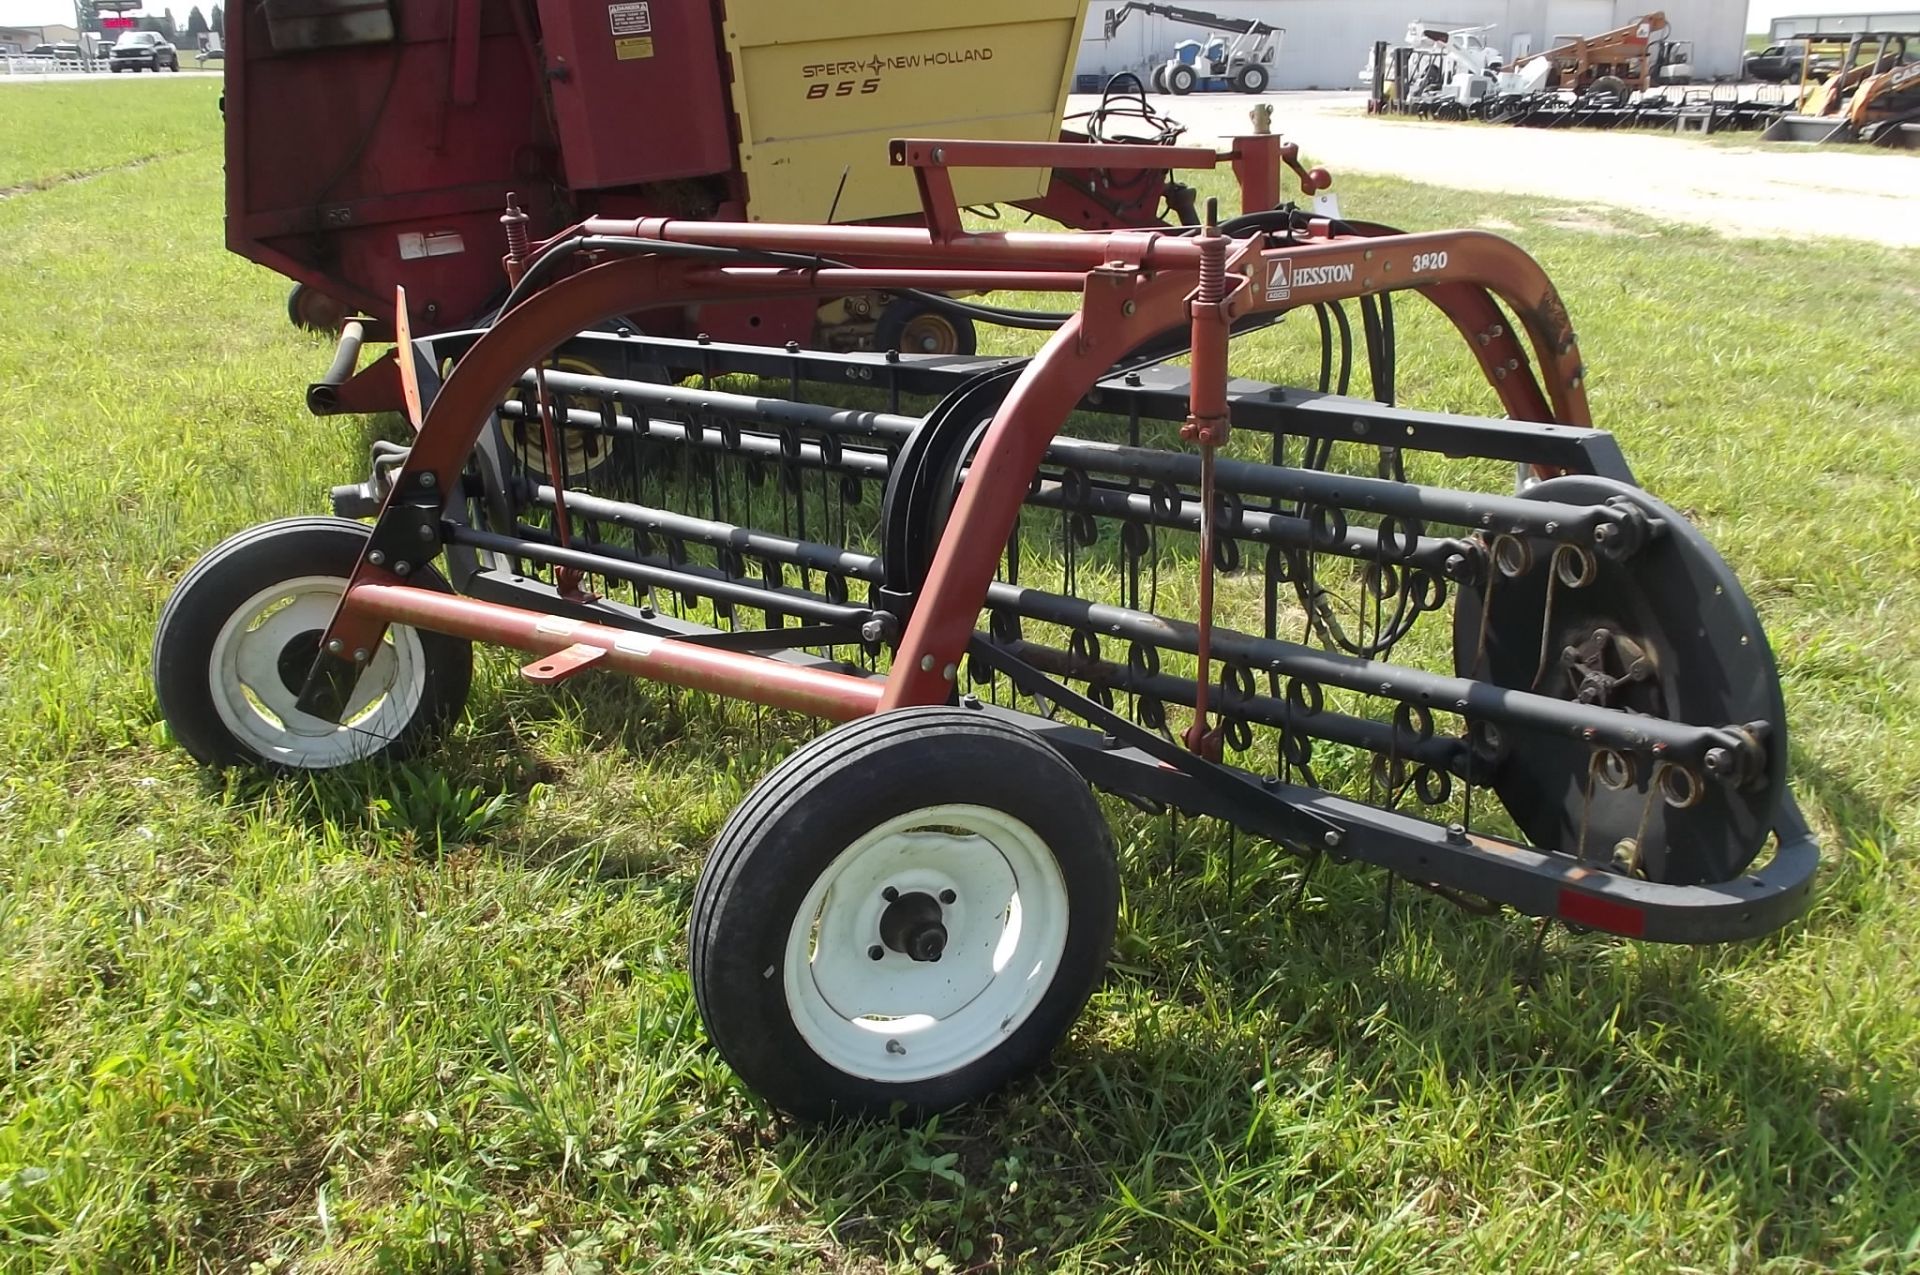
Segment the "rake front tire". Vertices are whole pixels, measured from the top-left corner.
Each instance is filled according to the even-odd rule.
[[[1112,834],[1086,783],[1058,753],[1030,732],[976,710],[927,708],[896,711],[841,726],[799,751],[761,782],[729,819],[697,884],[690,927],[691,969],[697,1004],[711,1041],[746,1084],[779,1109],[807,1118],[938,1111],[981,1098],[1042,1064],[1069,1029],[1103,974],[1114,931],[1119,890]]]
[[[471,683],[471,644],[465,640],[394,624],[363,672],[342,724],[300,714],[293,706],[318,644],[370,533],[365,525],[338,518],[308,517],[271,522],[238,534],[211,550],[180,580],[162,611],[153,645],[153,678],[159,704],[176,740],[195,758],[210,765],[250,764],[281,771],[327,770],[379,755],[404,756],[460,714]],[[423,565],[411,577],[415,586],[451,592],[440,575]]]

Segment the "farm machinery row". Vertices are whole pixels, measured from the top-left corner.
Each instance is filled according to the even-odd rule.
[[[1800,87],[1794,110],[1783,112],[1770,122],[1762,140],[1832,143],[1857,141],[1891,148],[1920,149],[1920,32],[1828,32],[1804,37]],[[1833,69],[1824,79],[1816,81],[1811,68],[1825,63]]]
[[[502,255],[501,296],[480,321],[429,331],[412,287],[359,326],[390,322],[405,441],[377,444],[369,474],[334,490],[336,517],[296,517],[237,533],[186,573],[159,620],[153,676],[173,736],[201,761],[309,772],[424,751],[466,703],[474,643],[517,651],[536,684],[623,674],[837,722],[759,782],[727,823],[700,874],[688,938],[696,1001],[712,1041],[750,1086],[797,1114],[935,1109],[979,1097],[1044,1060],[1102,977],[1122,889],[1116,845],[1095,789],[1142,808],[1211,816],[1308,859],[1376,865],[1480,912],[1503,909],[1651,941],[1700,944],[1767,934],[1807,907],[1818,851],[1788,792],[1785,706],[1765,635],[1734,574],[1682,515],[1639,487],[1613,439],[1589,420],[1586,366],[1562,298],[1524,251],[1484,231],[1411,232],[1311,215],[1281,195],[1293,152],[1259,129],[1213,147],[1106,144],[1101,169],[1156,174],[1230,166],[1240,191],[1236,217],[1059,232],[976,228],[973,192],[1087,169],[1089,145],[1037,139],[901,138],[881,146],[884,165],[914,193],[911,221],[852,225],[654,212],[587,215],[531,233],[517,206],[470,251]],[[1041,332],[1027,353],[994,355],[787,336],[772,316],[817,316],[856,297],[937,298]],[[1436,306],[1498,406],[1494,419],[1401,404],[1395,355],[1406,302]],[[1021,293],[1072,297],[1066,309],[1013,309]],[[1239,376],[1255,353],[1280,379]],[[1296,172],[1303,195],[1328,179]]]
[[[1543,127],[1610,127],[1670,124],[1701,101],[1701,93],[1673,93],[1693,79],[1691,44],[1674,39],[1664,14],[1655,11],[1597,36],[1559,36],[1551,49],[1509,57],[1490,38],[1491,26],[1440,28],[1412,22],[1403,45],[1376,44],[1360,78],[1369,85],[1368,111],[1449,120],[1475,119]],[[1749,104],[1728,100],[1715,127],[1757,127],[1765,121]]]
[[[1710,132],[1763,129],[1761,140],[1828,142],[1863,141],[1884,146],[1920,147],[1920,67],[1910,50],[1920,35],[1895,32],[1833,32],[1801,37],[1799,66],[1784,85],[1692,85],[1691,45],[1674,40],[1663,14],[1653,12],[1615,30],[1594,37],[1565,37],[1551,50],[1507,60],[1483,26],[1441,29],[1414,22],[1401,46],[1378,43],[1360,77],[1370,86],[1369,112],[1547,127],[1629,128],[1666,127]]]

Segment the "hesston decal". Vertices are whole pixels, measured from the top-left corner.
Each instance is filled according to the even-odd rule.
[[[1356,266],[1351,262],[1295,266],[1289,257],[1280,257],[1269,261],[1266,291],[1266,300],[1273,301],[1289,299],[1293,290],[1352,282]]]

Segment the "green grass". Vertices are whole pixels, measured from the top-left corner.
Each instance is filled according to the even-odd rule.
[[[0,194],[44,187],[53,183],[203,150],[219,138],[217,107],[221,82],[202,79],[160,84],[0,83],[8,95],[0,100]]]
[[[1591,364],[1594,407],[1651,489],[1696,517],[1741,573],[1772,632],[1792,709],[1794,782],[1829,856],[1813,913],[1773,940],[1720,951],[1654,949],[1555,931],[1535,963],[1526,921],[1473,919],[1403,889],[1392,933],[1382,935],[1378,874],[1327,867],[1295,907],[1293,862],[1239,842],[1239,907],[1226,902],[1224,831],[1181,825],[1175,873],[1165,822],[1120,816],[1127,891],[1114,972],[1047,1074],[981,1106],[910,1128],[794,1128],[769,1116],[705,1047],[684,974],[682,924],[703,848],[746,787],[810,729],[792,721],[592,675],[554,694],[520,684],[507,657],[486,657],[468,717],[443,749],[409,770],[369,767],[312,783],[205,774],[167,741],[145,673],[153,620],[173,580],[207,546],[254,521],[323,508],[325,487],[363,473],[366,426],[305,416],[299,391],[329,352],[284,324],[284,281],[223,253],[212,85],[150,86],[151,108],[129,116],[115,87],[0,89],[11,149],[22,103],[63,101],[38,159],[2,149],[0,186],[106,170],[0,201],[10,264],[0,284],[0,818],[0,1269],[1105,1270],[1912,1270],[1920,1260],[1920,883],[1908,848],[1920,811],[1920,377],[1914,255],[1851,245],[1733,241],[1615,213],[1488,197],[1377,180],[1341,182],[1348,212],[1419,228],[1503,219],[1561,285]],[[1405,305],[1403,396],[1416,404],[1485,411],[1453,336]],[[1278,337],[1247,371],[1303,378]],[[132,223],[168,252],[135,270],[123,250]]]

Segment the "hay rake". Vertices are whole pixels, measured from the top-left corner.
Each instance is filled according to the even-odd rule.
[[[407,340],[401,365],[417,437],[380,455],[367,482],[334,490],[336,510],[374,523],[301,518],[247,531],[208,554],[175,590],[155,640],[157,690],[177,737],[202,760],[316,769],[415,746],[462,707],[473,640],[524,650],[537,683],[605,668],[844,722],[792,755],[735,811],[702,872],[689,935],[696,993],[713,1041],[754,1089],[796,1113],[939,1107],[977,1097],[1044,1058],[1091,994],[1112,936],[1119,889],[1112,838],[1091,787],[1147,807],[1210,815],[1294,850],[1375,864],[1454,898],[1648,940],[1697,944],[1766,934],[1806,908],[1818,852],[1787,791],[1784,705],[1765,635],[1731,571],[1681,515],[1639,489],[1610,436],[1589,426],[1580,356],[1566,311],[1540,268],[1517,247],[1481,231],[1408,234],[1276,208],[1289,150],[1267,135],[1236,139],[1229,155],[1161,148],[1156,163],[1235,165],[1246,214],[1188,231],[973,234],[962,227],[947,175],[957,165],[1057,163],[1057,146],[897,141],[891,154],[918,177],[929,229],[591,220],[507,265],[514,292],[488,329]],[[703,301],[909,292],[942,298],[996,290],[1079,294],[1032,358],[824,352],[650,336],[647,315]],[[1396,296],[1430,300],[1460,332],[1508,420],[1393,406]],[[1316,383],[1293,388],[1229,376],[1229,343],[1286,315],[1320,344]]]

